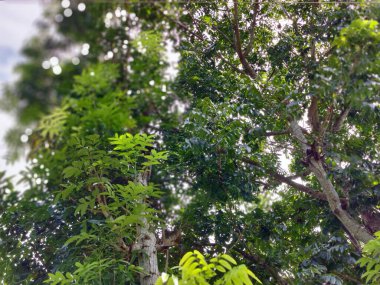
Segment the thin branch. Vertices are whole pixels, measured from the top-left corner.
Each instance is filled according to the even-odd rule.
[[[299,30],[297,24],[297,20],[290,15],[290,14],[285,8],[282,4],[281,2],[280,4],[279,4],[285,15],[292,21],[292,25],[293,29],[298,36],[300,35],[299,32]]]
[[[252,262],[256,265],[259,265],[263,267],[277,282],[277,284],[282,285],[288,285],[289,283],[285,280],[278,274],[279,270],[278,268],[275,268],[269,265],[267,260],[264,258],[256,254],[254,254],[250,252],[249,253],[245,250],[241,250],[237,248],[233,250],[240,254],[246,259]]]
[[[104,185],[100,183],[99,183],[94,186],[98,189],[99,189],[100,193],[96,198],[97,201],[102,213],[105,218],[110,220],[113,221],[114,219],[111,214],[107,209],[107,204],[106,197],[100,194],[104,192]],[[118,236],[116,238],[116,244],[113,245],[115,249],[122,252],[126,255],[128,255],[130,251],[130,247],[126,245],[122,237]],[[98,178],[100,179],[99,175]]]
[[[310,196],[316,199],[323,201],[328,201],[326,194],[322,192],[314,190],[314,189],[298,183],[292,180],[293,179],[297,177],[299,177],[299,175],[286,177],[274,171],[268,170],[263,169],[259,164],[252,160],[248,158],[243,158],[242,161],[255,166],[263,170],[268,174],[272,176],[273,178],[279,182],[284,183],[290,186],[299,191],[309,195]],[[347,198],[339,198],[340,202],[343,204],[347,204]],[[310,173],[311,172],[305,172],[306,175]]]
[[[216,53],[215,55],[221,60],[222,60],[222,62],[226,64],[230,67],[236,72],[241,74],[245,76],[247,76],[246,72],[245,72],[234,65],[224,58],[220,53]]]
[[[254,79],[256,78],[256,73],[248,62],[243,53],[241,45],[241,42],[238,19],[238,1],[234,0],[234,8],[233,12],[234,20],[233,28],[235,36],[234,35],[235,48],[238,55],[240,61],[243,66],[244,69],[251,78]]]
[[[231,44],[232,47],[233,43],[229,37],[221,30],[215,25],[212,22],[211,24],[212,28],[218,32],[225,40]],[[190,11],[188,15],[192,18],[193,23],[198,29],[199,30],[205,30],[203,29],[199,29],[199,25],[200,23],[206,25],[208,25],[203,21],[195,18],[191,12]]]
[[[201,41],[205,41],[203,35],[195,32],[187,25],[177,20],[170,18],[168,19],[170,20],[177,24],[179,27],[188,32],[194,36],[199,40]],[[241,74],[247,76],[247,73],[243,70],[240,69],[227,60],[221,53],[217,52],[215,54],[217,58],[219,58],[222,62],[226,64],[236,72]]]
[[[215,54],[217,58],[219,58],[222,62],[226,64],[234,70],[234,71],[244,75],[246,75],[246,72],[245,72],[234,65],[224,58],[224,56],[220,53],[216,52]],[[198,24],[200,21],[196,19],[195,18],[190,12],[189,15],[191,18],[193,22],[194,26],[196,26],[198,31],[200,30]],[[226,41],[232,44],[233,44],[227,36],[219,29],[213,25],[213,28],[217,29],[221,35],[225,38]],[[198,39],[201,39],[202,41],[206,41],[205,40],[202,33],[198,33]],[[191,31],[189,27],[186,28],[188,29],[186,30]]]
[[[308,176],[311,172],[308,168],[307,170],[301,173],[289,176],[286,177],[289,179],[294,179],[302,177],[304,177]]]
[[[262,168],[259,164],[252,160],[246,157],[242,158],[242,161],[260,168],[262,169],[270,175],[276,180],[279,182],[284,183],[294,188],[299,191],[307,194],[314,198],[318,199],[319,200],[327,201],[326,195],[311,188],[298,183],[289,178],[282,175],[274,171],[270,170],[266,170]]]
[[[290,128],[285,130],[273,131],[269,131],[261,133],[262,132],[257,132],[257,135],[260,136],[268,137],[273,136],[286,135],[291,134]],[[301,127],[301,129],[302,133],[307,134],[308,134],[308,131],[304,128]],[[248,128],[245,130],[248,132],[253,131],[255,131]]]
[[[327,201],[326,195],[322,192],[316,191],[313,189],[304,185],[298,183],[289,178],[284,176],[280,174],[275,172],[271,172],[271,175],[278,181],[286,184],[294,188],[299,191],[307,194],[314,198],[318,199],[319,200]]]
[[[332,54],[334,52],[336,48],[336,46],[333,46],[329,48],[326,52],[321,55],[320,60],[321,61],[325,58]]]
[[[291,132],[296,139],[300,144],[303,151],[306,156],[307,152],[307,151],[309,147],[306,138],[303,133],[302,129],[299,125],[295,119],[290,122],[290,128]]]
[[[266,137],[272,136],[285,135],[290,134],[290,131],[288,130],[283,130],[281,131],[272,131],[266,132],[262,135]]]
[[[351,109],[351,106],[349,106],[344,109],[336,120],[332,128],[332,131],[335,132],[339,132],[341,129],[343,125],[343,124],[347,117]]]
[[[193,35],[197,38],[202,41],[204,41],[203,35],[202,34],[196,33],[187,25],[186,24],[179,21],[175,19],[169,17],[167,18],[175,23],[181,28],[185,30]]]
[[[361,248],[359,242],[357,240],[344,225],[342,226],[344,231],[347,235],[349,240],[350,240],[352,244],[356,249],[359,252],[361,252]]]
[[[322,123],[320,129],[320,135],[319,135],[321,143],[323,141],[327,130],[328,129],[330,124],[332,120],[333,114],[334,106],[335,105],[331,104],[328,109],[325,118]]]
[[[345,280],[353,282],[359,285],[362,285],[363,284],[361,280],[354,277],[340,272],[334,271],[332,273]]]
[[[259,9],[260,1],[255,1],[253,4],[253,18],[252,23],[249,29],[249,42],[244,52],[244,56],[247,56],[250,52],[252,49],[254,41],[255,30],[257,22],[257,18],[259,11]]]

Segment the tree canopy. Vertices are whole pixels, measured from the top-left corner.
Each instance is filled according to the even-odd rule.
[[[53,2],[46,7],[45,19],[39,23],[40,33],[28,42],[23,51],[27,60],[16,68],[20,76],[17,82],[6,87],[3,105],[17,113],[18,126],[8,134],[10,158],[15,159],[21,147],[28,147],[30,165],[20,174],[28,189],[21,192],[2,171],[0,179],[0,280],[5,284],[156,284],[275,284],[378,284],[380,276],[379,247],[380,215],[379,209],[380,83],[380,5],[374,2],[326,1],[134,1],[82,2],[73,0]],[[23,144],[19,139],[22,134],[28,138]]]

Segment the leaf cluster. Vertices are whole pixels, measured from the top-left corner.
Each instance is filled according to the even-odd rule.
[[[237,265],[236,261],[230,256],[226,254],[222,254],[210,259],[209,264],[203,255],[199,251],[195,250],[192,252],[187,252],[180,260],[178,269],[181,275],[178,278],[175,274],[170,275],[164,272],[161,277],[157,280],[156,285],[161,285],[166,284],[170,285],[179,284],[205,284],[203,285],[212,284],[219,285],[224,284],[228,285],[230,284],[253,285],[251,278],[260,284],[262,283],[251,270],[250,270],[244,265]]]

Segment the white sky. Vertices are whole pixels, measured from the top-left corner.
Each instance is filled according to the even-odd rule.
[[[42,15],[42,6],[41,1],[35,0],[22,1],[20,0],[8,0],[4,1],[0,1],[0,88],[0,101],[2,85],[13,81],[17,77],[13,72],[14,66],[22,60],[22,58],[19,52],[24,43],[36,33],[35,21]],[[18,173],[25,165],[25,161],[22,160],[12,165],[8,165],[5,157],[6,151],[6,147],[3,139],[7,131],[14,123],[14,119],[10,114],[0,111],[0,171],[7,170],[7,175],[13,175]]]

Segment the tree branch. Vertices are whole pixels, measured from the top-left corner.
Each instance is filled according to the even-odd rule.
[[[234,8],[233,12],[234,20],[233,27],[234,33],[234,37],[235,49],[238,55],[240,61],[243,66],[244,69],[251,78],[254,79],[256,78],[256,73],[248,62],[242,51],[241,42],[238,19],[238,1],[234,0]]]
[[[363,284],[361,280],[354,277],[340,272],[334,271],[332,273],[345,280],[353,282],[359,285],[362,285]]]
[[[320,136],[320,141],[321,143],[324,139],[327,130],[328,130],[331,120],[332,122],[333,112],[333,104],[331,104],[328,109],[324,120],[320,127],[320,133],[319,138]]]
[[[297,122],[296,120],[292,120],[290,124],[290,128],[291,132],[295,138],[300,144],[304,154],[306,155],[307,151],[309,147],[308,143],[305,136],[304,135],[301,128]]]
[[[266,131],[260,128],[253,129],[249,127],[248,127],[244,129],[247,135],[248,134],[254,133],[255,136],[264,137],[268,137],[286,135],[290,135],[291,133],[291,132],[290,128],[284,129],[285,130],[280,130]],[[302,133],[305,134],[309,134],[308,130],[302,127],[300,127]]]
[[[308,109],[308,118],[309,124],[311,125],[313,133],[318,133],[320,128],[320,123],[318,111],[318,99],[316,96],[312,96],[310,106]]]
[[[252,49],[254,41],[255,28],[256,28],[257,21],[257,17],[259,12],[259,8],[260,2],[259,0],[254,0],[253,9],[253,18],[251,26],[249,30],[250,31],[249,38],[249,42],[244,52],[244,56],[247,56]]]
[[[332,131],[335,132],[339,132],[341,129],[343,125],[343,124],[347,117],[351,109],[351,106],[349,106],[345,108],[344,109],[334,123],[333,128],[332,126]]]
[[[212,28],[218,32],[226,41],[227,42],[228,42],[232,47],[233,43],[229,37],[221,30],[215,25],[212,22],[211,24]],[[189,12],[189,15],[193,21],[193,23],[195,26],[196,24],[199,31],[200,29],[198,24],[201,23],[207,25],[206,23],[201,20],[197,19]]]
[[[252,262],[256,265],[259,265],[263,267],[277,282],[277,284],[282,285],[288,285],[289,283],[285,280],[278,274],[279,270],[278,268],[275,268],[269,265],[267,261],[262,257],[256,254],[249,253],[245,250],[241,250],[237,248],[233,250],[240,254],[246,259]]]
[[[270,175],[276,180],[279,182],[284,183],[294,188],[299,191],[307,194],[316,199],[320,200],[327,201],[326,195],[324,193],[316,191],[313,189],[304,185],[298,183],[294,181],[289,178],[282,175],[274,171],[270,170],[266,170],[262,168],[259,164],[252,160],[248,158],[244,157],[243,159],[242,157],[242,161],[260,168]]]
[[[291,132],[288,128],[287,130],[275,131],[269,131],[262,134],[261,135],[266,137],[282,135],[287,135],[291,134]],[[308,134],[308,131],[306,129],[302,128],[301,127],[301,131],[305,134]]]
[[[273,177],[278,181],[286,184],[294,188],[299,191],[307,194],[314,198],[325,201],[327,201],[326,195],[322,192],[316,191],[315,190],[311,188],[298,183],[294,181],[289,178],[275,172],[272,172]]]
[[[104,217],[112,221],[115,220],[107,209],[107,201],[105,196],[100,194],[104,193],[105,188],[103,184],[102,183],[98,183],[92,186],[96,187],[99,191],[101,193],[97,195],[96,198],[98,204]],[[122,252],[126,255],[128,255],[130,251],[130,247],[126,245],[122,237],[118,236],[116,238],[117,244],[113,245],[115,249]],[[98,175],[98,177],[100,181],[100,177]]]
[[[323,191],[326,196],[330,208],[333,213],[340,221],[343,225],[351,234],[356,240],[366,243],[374,238],[368,231],[367,231],[365,227],[353,218],[347,211],[342,208],[341,200],[334,186],[328,177],[321,160],[313,157],[309,157],[309,168],[315,176],[319,183]],[[306,157],[309,149],[307,144],[306,139],[302,132],[300,127],[294,119],[290,124],[291,130],[293,135],[301,145],[304,154]]]
[[[281,131],[272,131],[266,132],[262,135],[266,137],[273,136],[283,135],[290,134],[290,131],[288,130],[285,130]]]
[[[187,25],[186,24],[174,19],[170,18],[168,19],[172,21],[175,23],[181,28],[187,32],[188,32],[194,36],[199,40],[201,41],[205,41],[203,35],[195,32]],[[241,74],[247,76],[247,73],[243,70],[240,69],[226,59],[225,58],[221,53],[217,52],[215,54],[217,58],[219,58],[222,62],[226,64],[236,72]]]

